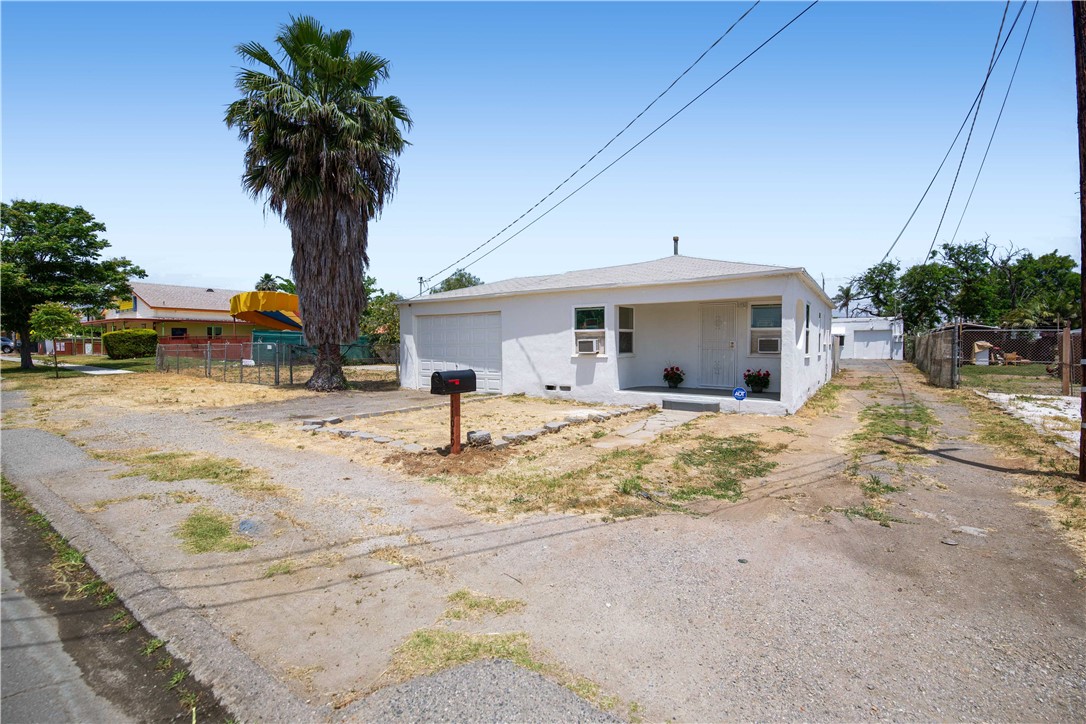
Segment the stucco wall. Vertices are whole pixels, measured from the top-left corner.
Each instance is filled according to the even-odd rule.
[[[417,315],[501,312],[502,342],[502,391],[506,394],[556,395],[603,402],[622,400],[619,390],[634,386],[663,384],[662,369],[668,363],[680,364],[688,373],[688,385],[696,386],[700,361],[701,303],[736,301],[736,349],[735,384],[742,383],[742,372],[748,367],[770,368],[773,373],[771,391],[780,391],[783,403],[791,412],[829,377],[829,304],[795,274],[712,282],[520,295],[496,298],[409,302],[401,305],[401,383],[408,387],[419,387],[415,334]],[[750,300],[782,301],[782,355],[749,355]],[[574,354],[573,309],[588,306],[605,307],[604,353],[595,356]],[[800,299],[812,304],[812,325],[822,313],[822,328],[812,331],[812,354],[805,358],[797,344],[790,314]],[[617,306],[635,307],[634,356],[617,355]]]
[[[837,318],[833,320],[833,326],[841,328],[844,332],[841,359],[852,359],[856,358],[855,343],[855,330],[881,330],[890,331],[891,337],[889,359],[902,360],[904,348],[903,323],[901,319],[896,319],[877,317]]]

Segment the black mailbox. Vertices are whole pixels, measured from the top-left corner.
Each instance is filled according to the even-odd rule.
[[[476,375],[473,369],[434,372],[431,377],[431,394],[448,395],[459,393],[476,392]]]

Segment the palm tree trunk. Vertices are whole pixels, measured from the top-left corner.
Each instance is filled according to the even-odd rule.
[[[343,371],[339,345],[334,343],[327,343],[316,346],[318,351],[313,374],[306,384],[306,389],[323,392],[348,389],[348,385]]]

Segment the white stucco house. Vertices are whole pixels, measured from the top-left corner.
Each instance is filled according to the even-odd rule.
[[[433,371],[468,368],[476,370],[479,391],[565,398],[604,403],[653,403],[666,407],[690,407],[776,414],[794,413],[831,375],[831,300],[802,268],[775,267],[695,258],[675,255],[652,261],[543,276],[517,278],[401,301],[401,385],[428,390]],[[769,390],[749,396],[741,405],[732,399],[732,388],[743,385],[743,373],[749,368],[771,371]],[[681,387],[670,391],[662,378],[664,367],[678,365],[687,375]]]
[[[853,317],[832,319],[832,328],[833,334],[841,346],[841,359],[871,359],[902,360],[904,356],[904,344],[903,321],[899,319],[880,317]]]

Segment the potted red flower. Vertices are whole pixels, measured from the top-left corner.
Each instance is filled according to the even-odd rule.
[[[761,369],[755,370],[747,369],[743,376],[745,384],[750,388],[752,392],[758,393],[766,390],[770,383],[770,371]]]
[[[668,384],[669,388],[676,388],[685,380],[685,374],[681,368],[677,366],[669,366],[664,368],[663,378]]]

